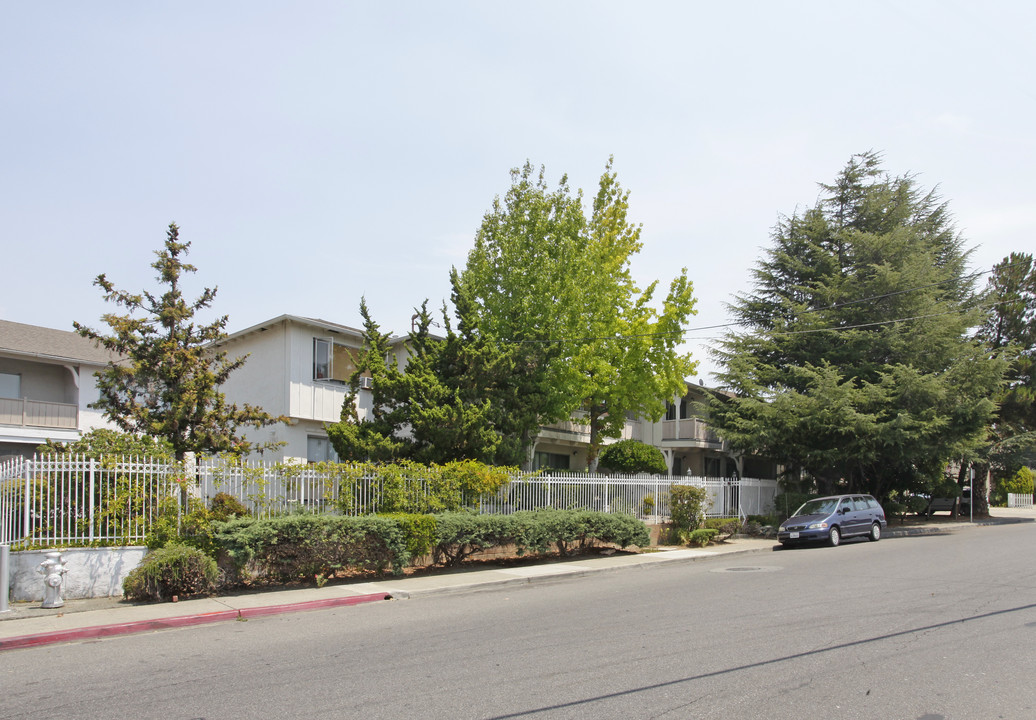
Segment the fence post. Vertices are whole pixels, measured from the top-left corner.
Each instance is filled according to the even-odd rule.
[[[95,539],[95,485],[96,481],[95,476],[95,458],[89,459],[89,467],[88,471],[89,483],[88,517],[89,525],[89,539],[92,543]]]
[[[25,483],[25,490],[23,500],[23,520],[22,533],[23,539],[31,537],[30,523],[31,485],[31,477],[35,468],[35,459],[26,462]]]

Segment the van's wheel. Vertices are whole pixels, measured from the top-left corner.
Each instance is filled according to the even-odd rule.
[[[873,542],[878,542],[881,538],[881,527],[879,523],[875,522],[872,526],[869,535],[869,540]]]
[[[835,547],[839,545],[841,539],[839,527],[835,526],[830,529],[828,541],[831,546]]]

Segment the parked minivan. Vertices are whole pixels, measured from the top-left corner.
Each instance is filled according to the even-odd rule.
[[[866,536],[872,541],[878,541],[887,523],[883,509],[872,495],[838,495],[809,500],[801,506],[778,529],[778,540],[786,547],[805,542],[822,541],[834,546],[839,545],[843,537]]]

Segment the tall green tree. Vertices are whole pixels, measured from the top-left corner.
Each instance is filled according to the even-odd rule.
[[[191,303],[184,298],[180,286],[182,274],[196,272],[196,268],[184,261],[191,244],[179,241],[179,227],[170,223],[163,250],[155,251],[157,259],[151,266],[158,272],[157,280],[166,288],[160,295],[145,291],[137,295],[116,289],[103,273],[93,283],[103,289],[105,300],[125,308],[128,314],[106,313],[102,318],[109,328],[107,335],[75,322],[77,332],[125,358],[109,365],[98,374],[99,400],[93,405],[124,431],[146,435],[169,442],[177,460],[183,460],[187,452],[248,451],[260,447],[246,442],[239,432],[240,427],[262,427],[282,421],[253,406],[228,404],[219,388],[235,370],[243,365],[247,357],[230,358],[214,345],[225,337],[226,315],[208,324],[195,324],[195,314],[211,305],[217,290],[207,288]]]
[[[994,352],[1005,353],[1010,361],[1004,385],[997,396],[998,406],[990,459],[1002,477],[1011,477],[1023,466],[1036,463],[1036,264],[1029,253],[1012,253],[993,268],[985,290],[989,313],[978,334]]]
[[[388,336],[372,318],[365,301],[361,301],[361,314],[364,320],[364,344],[355,373],[350,381],[351,393],[345,400],[340,421],[326,427],[331,442],[341,459],[383,461],[406,459],[438,463],[467,459],[496,463],[500,436],[489,417],[490,403],[488,397],[463,392],[464,387],[455,382],[478,368],[470,361],[468,349],[451,331],[446,339],[433,337],[430,331],[431,319],[426,302],[417,312],[417,321],[407,339],[408,357],[405,367],[400,368],[391,349]],[[365,372],[372,378],[372,408],[369,418],[358,418],[355,399],[360,377]]]
[[[572,194],[565,176],[553,191],[545,181],[542,167],[537,176],[530,164],[512,171],[512,183],[502,202],[498,197],[484,218],[463,272],[455,276],[455,293],[467,298],[480,333],[496,342],[512,346],[513,367],[518,371],[518,380],[528,391],[513,398],[506,411],[521,419],[519,443],[526,451],[541,425],[565,419],[578,409],[590,432],[589,466],[594,471],[603,438],[620,436],[628,412],[660,418],[666,401],[683,392],[685,379],[696,367],[688,355],[678,352],[685,320],[694,312],[693,290],[684,270],[672,283],[659,311],[653,305],[656,283],[641,291],[631,279],[630,260],[642,247],[640,226],[628,221],[628,191],[621,189],[609,159],[587,217],[580,190]]]
[[[867,153],[853,157],[812,208],[782,219],[773,231],[772,244],[754,270],[754,290],[736,297],[731,306],[738,328],[725,336],[715,353],[722,364],[721,382],[738,396],[711,406],[711,424],[738,449],[764,453],[808,475],[822,492],[839,488],[885,495],[894,490],[923,488],[939,479],[948,462],[965,459],[983,447],[995,408],[991,399],[1005,366],[969,334],[982,320],[973,279],[966,270],[968,254],[945,205],[934,193],[920,189],[911,175],[893,177],[882,171],[880,155]]]

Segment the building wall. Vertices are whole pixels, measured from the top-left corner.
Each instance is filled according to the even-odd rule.
[[[229,355],[236,356],[248,353],[249,357],[244,366],[232,374],[222,389],[230,403],[258,405],[272,415],[283,415],[292,418],[292,425],[279,424],[265,428],[246,430],[245,437],[250,441],[259,443],[284,442],[282,447],[264,453],[264,458],[306,461],[308,454],[309,437],[326,438],[325,424],[339,421],[343,404],[348,394],[348,387],[340,382],[314,379],[314,339],[327,339],[358,352],[361,346],[359,338],[290,319],[286,319],[261,330],[231,339],[224,345]],[[360,417],[365,417],[371,406],[371,392],[361,388],[357,397]]]

